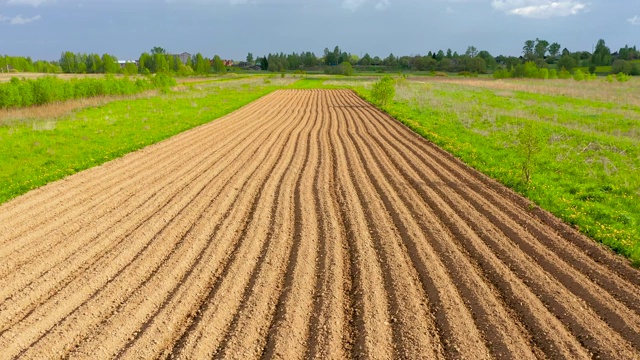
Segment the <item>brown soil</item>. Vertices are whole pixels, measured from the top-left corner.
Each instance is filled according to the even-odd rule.
[[[469,168],[348,91],[277,91],[223,118],[111,162],[37,189],[0,207],[0,358],[299,358],[438,358],[442,359],[537,358],[638,358],[640,354],[640,272],[540,209],[530,210],[528,201]]]

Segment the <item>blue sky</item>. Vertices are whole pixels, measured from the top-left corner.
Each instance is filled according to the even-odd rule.
[[[200,52],[209,58],[216,54],[226,59],[242,60],[251,51],[256,57],[271,52],[313,51],[320,56],[326,46],[331,49],[337,45],[342,49],[357,55],[368,53],[373,56],[425,54],[429,51],[450,48],[463,54],[469,44],[493,54],[519,55],[525,40],[538,38],[556,42],[572,51],[592,49],[598,39],[603,38],[614,52],[626,44],[640,46],[640,0],[299,0],[94,0],[82,1],[60,0],[0,0],[0,54],[30,56],[35,59],[55,60],[59,58],[62,51],[93,53],[110,53],[121,59],[139,58],[140,53],[158,45],[173,53]]]

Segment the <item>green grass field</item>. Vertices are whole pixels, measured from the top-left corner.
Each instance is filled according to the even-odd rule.
[[[58,119],[42,119],[0,123],[0,203],[8,200],[47,183],[116,158],[227,114],[293,81],[289,79],[275,79],[271,85],[264,84],[261,78],[244,78],[236,81],[217,81],[178,86],[168,93],[152,96],[143,99],[114,101],[103,106],[84,109]]]

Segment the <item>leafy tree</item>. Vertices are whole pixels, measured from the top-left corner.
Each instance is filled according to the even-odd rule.
[[[529,183],[535,167],[537,155],[541,150],[544,142],[542,136],[537,131],[534,125],[529,122],[525,122],[522,127],[518,132],[516,136],[517,142],[517,149],[522,157],[521,166],[522,175],[524,183]]]
[[[260,59],[260,64],[261,70],[268,70],[269,66],[268,58],[265,56]]]
[[[555,42],[551,44],[550,44],[548,48],[548,51],[551,58],[555,60],[558,56],[560,52],[561,46],[559,43]]]
[[[158,73],[167,73],[169,70],[169,65],[164,54],[162,53],[154,53],[153,58],[155,66],[155,72]]]
[[[166,54],[166,50],[165,49],[161,47],[156,46],[152,48],[150,52],[152,54],[150,55],[162,54]]]
[[[207,59],[203,57],[201,53],[197,53],[194,58],[194,72],[198,74],[208,74],[210,71],[210,63]]]
[[[221,58],[217,55],[215,55],[213,61],[213,71],[216,73],[222,73],[226,72],[226,67],[224,63]]]
[[[536,39],[536,43],[535,45],[534,52],[536,57],[542,59],[545,57],[548,50],[549,44],[549,42],[545,40]]]
[[[569,55],[564,54],[557,62],[557,67],[562,69],[563,68],[568,71],[572,70],[577,66],[577,62],[574,58]]]
[[[102,57],[103,72],[105,73],[114,74],[112,73],[117,73],[119,69],[119,66],[116,58],[110,55],[105,53]]]
[[[613,61],[612,68],[612,73],[615,74],[621,73],[629,75],[632,72],[633,68],[632,64],[625,60],[620,59]]]
[[[397,60],[393,53],[389,53],[391,54],[386,58],[383,60],[383,64],[389,67],[393,67],[397,66]]]
[[[468,46],[467,51],[466,49],[465,55],[472,58],[476,57],[478,55],[478,51],[476,47],[472,46]]]
[[[595,50],[592,57],[592,63],[598,66],[605,66],[610,65],[611,61],[611,53],[610,49],[606,45],[604,40],[600,39],[597,43]]]
[[[524,42],[526,43],[523,47],[523,54],[526,59],[533,60],[535,56],[534,49],[535,51],[535,41],[533,40],[528,40]]]
[[[253,64],[254,60],[253,55],[250,51],[247,55],[246,60],[247,63],[252,64]]]
[[[61,67],[63,72],[68,73],[72,73],[76,72],[77,69],[77,65],[74,52],[67,51],[62,53],[59,63]]]
[[[495,69],[497,65],[497,63],[494,57],[487,51],[483,50],[483,51],[478,52],[477,56],[485,61],[486,67],[488,69]]]
[[[133,62],[128,62],[127,64],[126,62],[123,72],[127,75],[132,75],[137,74],[138,70],[138,69],[135,63]]]
[[[412,68],[419,71],[432,71],[436,70],[438,64],[436,60],[431,57],[427,56],[417,56],[412,59]],[[442,61],[450,61],[449,59],[445,59]]]
[[[359,63],[363,66],[367,66],[371,65],[372,60],[371,56],[367,53],[365,53],[365,55],[361,58]]]
[[[374,83],[371,91],[371,94],[375,102],[380,105],[386,105],[395,95],[395,81],[390,77],[386,76]]]
[[[154,65],[153,64],[153,60],[150,54],[145,52],[141,54],[138,64],[140,73],[143,74],[146,72],[151,73]]]

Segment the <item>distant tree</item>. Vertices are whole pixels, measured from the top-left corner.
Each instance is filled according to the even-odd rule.
[[[435,60],[439,62],[443,60],[445,58],[445,54],[443,50],[439,50],[437,54],[435,56]]]
[[[119,66],[115,57],[105,53],[102,57],[103,71],[105,73],[117,73],[119,69]]]
[[[614,74],[623,73],[627,75],[631,74],[633,69],[633,67],[632,63],[622,59],[618,59],[613,62],[612,67],[612,71],[610,71]]]
[[[132,75],[137,74],[138,70],[138,69],[135,63],[133,62],[129,62],[127,63],[126,63],[124,68],[123,73],[127,75]]]
[[[213,71],[216,73],[222,73],[226,72],[226,67],[220,56],[216,55],[215,55],[213,59]]]
[[[337,66],[338,70],[338,74],[342,75],[349,76],[353,75],[354,71],[352,66],[350,62],[345,61],[343,62]]]
[[[260,64],[261,70],[268,70],[269,66],[268,58],[265,56],[260,59]]]
[[[431,57],[427,56],[415,56],[412,62],[412,66],[415,70],[422,71],[432,71],[436,70],[438,62]],[[445,58],[443,61],[449,61],[451,60]]]
[[[166,50],[164,48],[156,46],[157,47],[153,47],[150,52],[152,54],[150,55],[162,54],[166,54]]]
[[[305,53],[301,54],[301,59],[303,66],[308,68],[318,66],[318,60],[315,54],[315,53],[306,51]]]
[[[62,53],[59,63],[61,68],[63,72],[68,73],[72,73],[76,72],[77,68],[77,66],[74,53],[69,51],[67,51]]]
[[[145,70],[150,73],[152,72],[153,64],[153,60],[150,54],[145,52],[146,53],[142,53],[139,59],[138,65],[140,74],[145,74]]]
[[[451,59],[453,57],[452,52],[453,51],[449,48],[448,50],[447,48],[446,58]]]
[[[592,63],[598,66],[605,66],[610,65],[611,61],[611,53],[610,49],[606,45],[604,40],[600,39],[597,43],[595,50],[592,57]]]
[[[325,48],[324,53],[324,63],[327,65],[337,65],[337,63],[339,55],[339,50],[337,46],[336,47],[332,53],[328,48]]]
[[[487,69],[492,70],[496,68],[497,64],[497,63],[494,57],[487,51],[482,51],[478,52],[477,57],[478,57],[482,58],[485,62],[486,66]]]
[[[465,55],[472,58],[476,57],[478,55],[478,51],[476,47],[474,46],[468,46],[467,51],[466,49]]]
[[[577,65],[577,61],[572,57],[569,55],[564,55],[558,60],[557,64],[557,68],[561,69],[565,68],[564,69],[569,72],[573,70]]]
[[[394,53],[390,53],[390,55],[386,58],[383,60],[383,64],[389,67],[394,67],[398,65],[397,62],[397,58],[392,54]]]
[[[155,53],[153,56],[153,61],[155,65],[155,72],[158,73],[167,73],[169,70],[169,65],[164,54],[162,53]]]
[[[549,47],[550,46],[548,41],[544,40],[536,39],[535,47],[534,48],[534,52],[536,57],[541,59],[545,58],[547,52]]]
[[[197,53],[194,58],[194,72],[198,74],[208,74],[210,71],[210,63],[207,59],[203,57],[201,53]]]
[[[364,66],[368,66],[371,65],[372,60],[371,56],[367,53],[364,53],[366,54],[360,59],[360,65]]]
[[[247,55],[246,60],[247,63],[252,64],[253,64],[254,60],[253,55],[250,51]]]
[[[559,55],[561,47],[561,46],[559,43],[555,42],[551,44],[550,44],[548,48],[549,55],[555,60]]]
[[[486,73],[486,63],[484,59],[480,57],[469,57],[465,56],[462,60],[462,64],[463,66],[461,70],[468,71],[472,73]]]
[[[523,48],[523,54],[525,58],[529,60],[533,60],[535,56],[535,41],[533,40],[526,40],[524,45]]]

